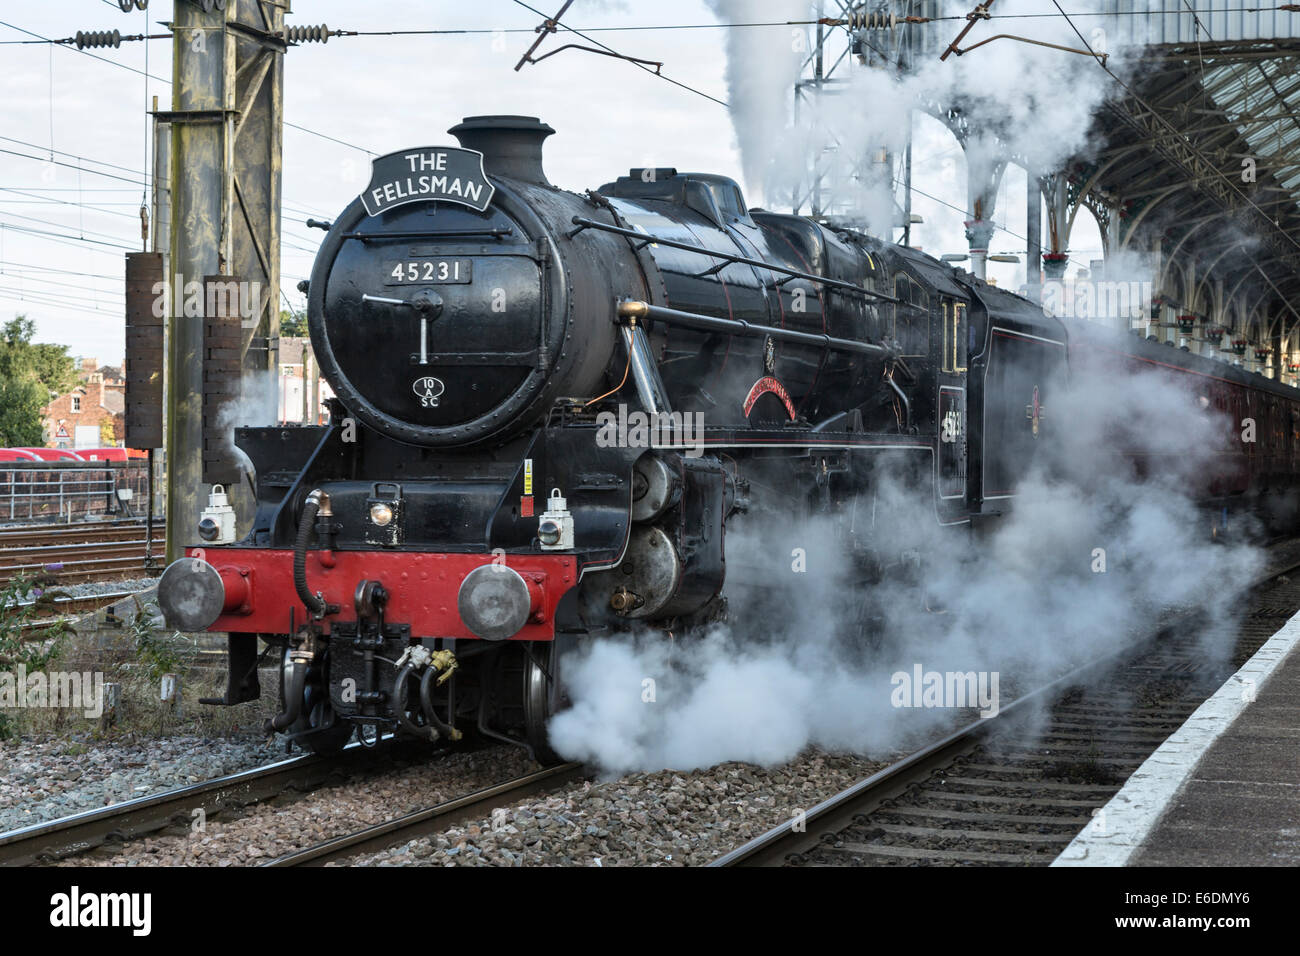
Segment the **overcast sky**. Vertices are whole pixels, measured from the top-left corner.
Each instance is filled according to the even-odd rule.
[[[302,225],[309,216],[332,220],[368,181],[370,156],[409,146],[455,142],[444,132],[467,114],[514,113],[539,116],[558,130],[547,143],[546,168],[553,183],[570,189],[594,188],[635,166],[661,165],[743,177],[727,109],[625,63],[572,50],[517,72],[512,69],[529,44],[540,18],[511,0],[386,0],[380,3],[296,0],[290,22],[359,30],[452,29],[526,32],[439,36],[341,37],[292,49],[285,55],[285,121],[354,145],[346,146],[289,126],[284,134],[282,286],[296,308],[303,302],[293,285],[307,275],[322,233]],[[141,246],[138,214],[146,165],[147,105],[156,94],[163,109],[170,107],[171,43],[158,39],[80,53],[72,46],[0,45],[0,270],[0,318],[24,312],[36,321],[40,340],[68,344],[74,354],[117,363],[123,353],[122,255]],[[149,11],[123,15],[112,0],[50,0],[39,4],[0,4],[0,41],[33,39],[15,27],[49,38],[69,37],[79,30],[119,29],[124,34],[165,32],[157,22],[171,17],[171,2],[152,0]],[[664,75],[726,100],[724,37],[721,29],[603,32],[598,38],[630,55],[664,62]],[[717,23],[704,0],[660,0],[654,4],[579,0],[565,20],[578,28]],[[964,203],[964,163],[944,131],[917,141],[917,186],[958,207]],[[927,219],[913,240],[935,254],[965,250],[960,212],[917,196],[913,208]],[[1023,233],[1023,177],[1007,182],[1006,225]],[[1007,285],[1023,281],[1023,267],[995,266],[989,271]],[[994,251],[1015,251],[1019,243],[1004,233],[993,240]],[[558,0],[529,0],[534,7],[558,8]]]

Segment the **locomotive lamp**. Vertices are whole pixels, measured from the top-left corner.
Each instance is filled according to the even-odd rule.
[[[228,497],[222,485],[212,485],[208,505],[202,513],[198,527],[198,532],[203,541],[210,544],[230,544],[236,540],[235,527],[235,511],[229,504]]]
[[[552,518],[540,519],[538,536],[541,544],[545,547],[554,547],[559,545],[563,534],[563,529],[560,523]]]
[[[573,517],[567,508],[567,500],[562,496],[559,488],[553,488],[548,503],[548,509],[539,519],[538,535],[541,546],[544,550],[567,550],[574,548],[574,530]]]
[[[363,527],[363,537],[366,543],[388,547],[398,547],[403,541],[403,519],[402,492],[400,485],[391,483],[379,483],[373,486],[373,495],[366,500],[366,514],[369,520]]]

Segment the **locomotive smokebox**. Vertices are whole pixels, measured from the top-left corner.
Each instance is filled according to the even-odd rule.
[[[474,150],[483,153],[485,171],[490,175],[510,178],[549,187],[542,165],[543,141],[556,131],[535,117],[508,115],[468,117],[447,132],[457,137],[462,148]]]

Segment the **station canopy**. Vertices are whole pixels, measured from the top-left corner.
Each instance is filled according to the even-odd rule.
[[[1179,261],[1195,260],[1199,275],[1211,274],[1224,280],[1225,290],[1259,288],[1274,301],[1272,313],[1285,312],[1287,327],[1300,322],[1300,115],[1300,9],[1247,7],[1242,1],[1168,0],[1162,12],[1142,13],[1144,6],[1131,0],[1110,0],[1111,22],[1122,42],[1146,43],[1128,82],[1131,93],[1119,87],[1096,121],[1101,150],[1087,160],[1084,171],[1120,216],[1119,235],[1142,224],[1162,232],[1166,252]]]

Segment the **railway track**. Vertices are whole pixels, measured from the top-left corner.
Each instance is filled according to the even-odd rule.
[[[53,609],[57,616],[30,621],[21,628],[26,637],[39,636],[40,632],[52,626],[62,623],[75,625],[82,616],[123,600],[139,596],[145,592],[123,591],[55,598],[53,602]],[[122,619],[128,618],[134,609],[134,605],[129,605]],[[30,606],[31,601],[18,602],[10,607],[19,607]]]
[[[260,803],[290,791],[306,792],[352,774],[364,772],[389,763],[403,743],[390,741],[372,750],[353,743],[340,754],[330,757],[307,755],[256,768],[0,834],[0,866],[21,866],[50,862],[87,852],[111,842],[138,839],[173,826],[190,827],[197,810],[211,818],[226,809]]]
[[[1166,640],[1152,640],[1136,651],[1128,649],[1080,668],[1006,706],[996,718],[971,723],[810,809],[799,821],[790,820],[712,862],[710,866],[1049,865],[1151,753],[1300,607],[1300,582],[1287,578],[1300,564],[1290,564],[1263,577],[1252,586],[1250,611],[1239,626],[1232,658],[1216,664],[1206,662],[1195,640],[1176,640],[1196,623],[1192,615],[1178,615],[1161,629]]]
[[[151,540],[143,521],[125,521],[66,526],[29,527],[0,530],[0,584],[7,583],[17,577],[54,574],[62,585],[118,579],[151,571],[146,559],[151,553],[155,563],[161,560],[165,546],[165,533],[161,523],[156,523]]]
[[[415,838],[437,832],[467,821],[490,818],[495,808],[574,782],[585,774],[583,766],[577,763],[567,763],[548,768],[433,806],[396,817],[386,822],[328,840],[314,846],[291,852],[261,865],[273,867],[322,866],[365,854],[377,852]]]
[[[145,519],[119,519],[110,521],[90,521],[75,523],[26,525],[0,528],[0,545],[3,549],[49,545],[85,543],[91,541],[127,540],[144,536],[146,527]],[[160,517],[154,520],[155,537],[164,530],[164,522]]]

